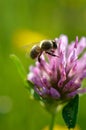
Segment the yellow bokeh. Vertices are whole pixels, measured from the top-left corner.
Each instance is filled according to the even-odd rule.
[[[68,130],[68,128],[64,126],[55,125],[54,129],[52,130]],[[69,129],[72,130],[80,130],[80,129],[77,125],[75,129]],[[41,130],[49,130],[49,128],[47,127],[44,128],[44,129]]]
[[[46,39],[47,38],[43,35],[39,33],[28,30],[18,30],[13,34],[12,41],[13,45],[19,48],[23,48],[23,46],[26,50],[29,49],[27,50],[31,49],[32,46],[37,43],[37,44],[42,40]]]

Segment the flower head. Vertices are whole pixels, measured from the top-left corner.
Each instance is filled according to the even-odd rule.
[[[86,77],[86,54],[84,50],[86,47],[86,38],[84,37],[81,38],[79,42],[78,41],[78,37],[76,37],[76,40],[70,44],[68,44],[68,40],[67,36],[63,35],[61,35],[60,38],[56,38],[55,41],[57,44],[57,49],[55,49],[54,54],[55,55],[57,55],[57,58],[56,56],[52,56],[44,52],[41,56],[41,60],[39,63],[38,59],[35,64],[35,66],[30,66],[30,71],[28,75],[28,80],[32,82],[34,85],[34,91],[44,99],[50,99],[64,102],[72,98],[79,93],[83,93],[86,92],[86,90],[85,88],[81,88],[80,89],[82,80]]]

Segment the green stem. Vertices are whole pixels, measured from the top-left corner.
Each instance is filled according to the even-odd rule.
[[[54,125],[55,120],[56,112],[52,114],[51,122],[49,130],[53,130],[54,126]]]

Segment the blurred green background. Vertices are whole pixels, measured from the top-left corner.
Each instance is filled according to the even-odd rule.
[[[31,42],[40,40],[44,38],[48,38],[52,39],[59,36],[60,34],[64,34],[68,35],[70,41],[75,39],[76,35],[78,35],[80,40],[81,35],[82,36],[86,36],[86,1],[84,0],[75,0],[77,1],[71,0],[0,0],[0,130],[40,130],[44,127],[50,123],[50,116],[41,106],[37,101],[30,100],[28,95],[28,91],[26,90],[22,80],[18,73],[16,68],[15,66],[9,57],[10,54],[16,54],[21,60],[28,74],[28,67],[33,61],[29,58],[28,60],[25,56],[25,52],[20,48],[24,45],[28,43],[26,42]],[[78,123],[81,129],[81,130],[85,130],[86,126],[86,103],[85,105],[86,99],[86,95],[85,95],[80,98],[79,111],[78,119]],[[61,116],[61,112],[60,112],[57,117],[56,122],[59,124],[64,125],[64,122]],[[83,85],[85,86],[85,82]]]

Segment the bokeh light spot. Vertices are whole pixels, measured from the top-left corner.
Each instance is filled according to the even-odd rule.
[[[12,41],[13,45],[17,47],[17,48],[21,48],[21,49],[26,46],[26,48],[31,49],[32,46],[38,42],[39,42],[44,39],[46,39],[45,36],[37,32],[35,32],[28,30],[18,30],[13,34]]]
[[[68,130],[68,128],[64,126],[56,125],[55,125],[53,130]],[[80,129],[77,125],[74,130],[80,130]],[[50,130],[48,129],[50,128],[46,127],[42,130]],[[71,128],[71,130],[72,130],[72,129]]]

